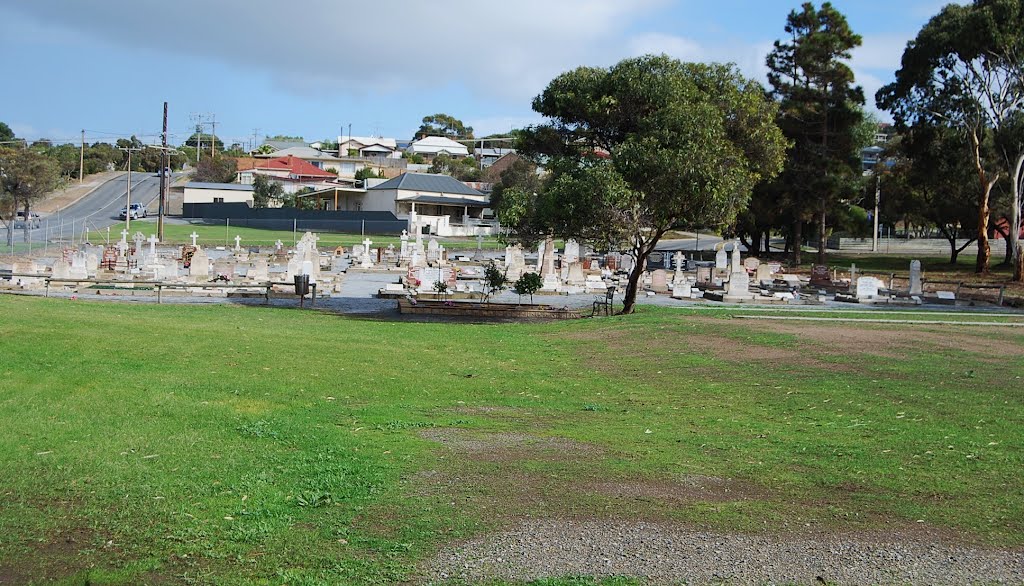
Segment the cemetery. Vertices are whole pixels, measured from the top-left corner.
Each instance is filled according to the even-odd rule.
[[[416,229],[413,236],[404,230],[398,244],[377,245],[367,236],[358,244],[321,249],[318,235],[308,231],[288,247],[279,239],[271,246],[246,246],[241,236],[232,237],[233,246],[204,247],[196,244],[196,232],[191,233],[191,244],[168,246],[140,231],[120,233],[120,240],[106,246],[84,244],[57,250],[58,256],[38,254],[0,266],[0,290],[25,294],[128,297],[138,300],[168,301],[261,299],[266,305],[275,300],[318,303],[326,309],[333,298],[352,297],[342,289],[370,278],[383,281],[375,297],[395,300],[400,313],[503,318],[527,317],[564,319],[595,314],[594,300],[621,295],[637,260],[627,252],[595,252],[571,239],[557,246],[551,238],[541,241],[535,251],[511,244],[502,251],[485,250],[479,237],[475,249],[467,242],[463,250],[453,251]],[[678,250],[655,251],[647,258],[640,278],[641,302],[681,306],[706,305],[832,306],[854,304],[877,307],[956,305],[1004,305],[1004,286],[925,279],[919,259],[909,262],[909,271],[866,274],[852,261],[847,269],[814,265],[808,273],[787,271],[778,260],[744,256],[738,240],[717,244],[712,262]],[[525,275],[537,275],[539,287],[529,290],[527,307],[515,284]]]

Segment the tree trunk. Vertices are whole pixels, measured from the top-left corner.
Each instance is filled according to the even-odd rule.
[[[771,234],[770,230],[766,230],[762,232],[763,242],[763,249],[766,256],[770,256],[771,252],[771,244],[770,240]]]
[[[825,202],[822,200],[822,208],[820,212],[817,259],[818,264],[822,265],[826,264],[826,248],[827,244],[826,229],[826,215]]]
[[[980,153],[980,141],[977,128],[971,128],[971,139],[973,150],[975,167],[981,188],[979,192],[978,203],[977,248],[976,273],[985,274],[989,273],[991,253],[988,235],[990,212],[989,203],[991,189],[1000,177],[998,173],[990,180],[983,166]]]
[[[660,231],[650,242],[638,244],[635,250],[637,254],[636,262],[629,276],[626,290],[623,300],[624,306],[619,315],[625,315],[632,314],[635,310],[635,305],[638,292],[640,278],[644,271],[644,267],[649,256],[659,240],[664,231]]]
[[[798,219],[794,224],[793,237],[793,251],[792,262],[793,266],[799,266],[802,260],[801,256],[802,248],[802,220]]]
[[[1009,229],[1008,246],[1010,250],[1013,269],[1013,282],[1019,282],[1024,280],[1024,274],[1022,270],[1024,266],[1019,236],[1021,227],[1021,193],[1022,169],[1024,169],[1024,153],[1017,157],[1014,167],[1013,173],[1010,177],[1012,201],[1009,223]]]

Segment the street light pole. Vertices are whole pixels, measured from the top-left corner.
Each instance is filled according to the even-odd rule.
[[[131,176],[132,172],[131,157],[131,152],[142,150],[141,148],[127,147],[119,147],[119,149],[128,153],[127,176],[126,205],[125,212],[125,230],[130,232],[131,206]]]
[[[876,172],[876,179],[875,202],[873,218],[872,252],[878,252],[879,219],[880,195],[880,177]]]

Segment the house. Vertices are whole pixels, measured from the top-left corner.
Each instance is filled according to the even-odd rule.
[[[406,150],[408,153],[421,155],[428,160],[430,160],[439,155],[444,154],[454,157],[464,157],[469,156],[469,151],[466,146],[448,138],[435,136],[428,136],[411,143]]]
[[[252,207],[254,202],[253,193],[254,189],[253,185],[245,185],[230,183],[189,182],[184,185],[183,204],[204,203],[245,203]]]
[[[278,159],[284,157],[293,157],[307,162],[319,169],[328,171],[333,170],[337,174],[341,166],[341,159],[333,155],[329,154],[308,146],[303,145],[301,146],[294,146],[276,151],[267,155],[255,155],[259,158],[270,159]]]
[[[467,236],[496,233],[498,227],[484,218],[489,211],[489,198],[484,194],[449,176],[417,173],[406,173],[382,183],[367,188],[361,209],[365,211],[390,211],[401,219],[407,219],[412,230],[419,226],[429,226],[430,232],[442,236]]]
[[[275,151],[283,150],[294,147],[303,147],[307,146],[304,140],[280,140],[271,139],[267,140],[264,140],[260,147],[267,146],[271,147]]]
[[[489,167],[506,155],[515,153],[515,150],[507,148],[478,148],[474,150],[474,155],[484,169],[485,168]]]
[[[256,175],[262,175],[282,185],[284,192],[289,194],[294,193],[305,188],[322,189],[337,181],[337,174],[317,167],[305,160],[294,156],[286,156],[270,159],[256,159],[250,168],[238,170],[238,179],[241,184],[250,186],[254,183]]]
[[[392,138],[350,136],[347,138],[339,136],[338,140],[339,146],[339,156],[379,157],[382,158],[401,158],[401,152],[398,150],[397,141]]]

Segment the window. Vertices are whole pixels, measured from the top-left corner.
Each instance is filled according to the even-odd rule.
[[[213,203],[224,203],[224,201],[225,201],[223,197],[214,197],[213,199]]]

